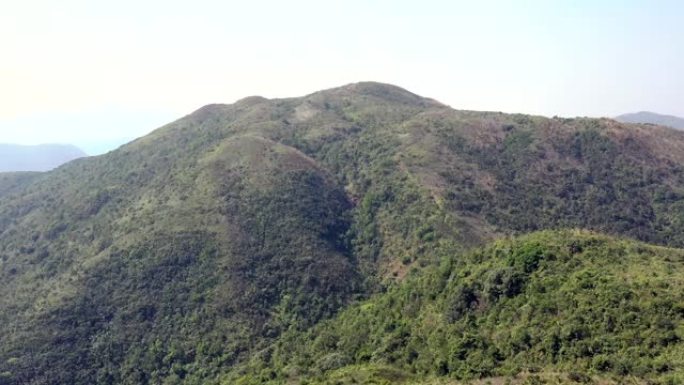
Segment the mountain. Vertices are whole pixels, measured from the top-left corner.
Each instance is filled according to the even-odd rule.
[[[684,129],[684,118],[668,115],[664,115],[651,112],[641,111],[643,112],[624,114],[616,117],[615,120],[625,123],[630,123],[651,124],[665,126],[678,129]]]
[[[27,171],[47,171],[55,168],[65,163],[75,159],[87,156],[83,151],[72,145],[47,144],[41,145],[28,145],[0,144],[0,172]]]
[[[307,333],[291,334],[282,338],[266,360],[251,362],[260,369],[253,383],[294,383],[307,375],[326,383],[351,384],[371,380],[398,383],[424,383],[426,378],[448,377],[466,379],[525,373],[520,383],[567,383],[592,382],[593,373],[609,373],[613,376],[678,371],[674,366],[682,363],[684,347],[680,340],[684,318],[684,250],[661,248],[581,231],[539,231],[519,238],[502,240],[468,253],[449,256],[439,265],[407,278],[405,282],[367,301],[352,306],[333,319],[320,324]],[[274,369],[273,380],[264,381],[263,372]],[[249,376],[241,378],[237,383],[248,383]],[[552,373],[541,368],[556,368]]]
[[[683,268],[678,248],[684,247],[684,133],[663,127],[622,124],[610,119],[563,119],[491,112],[460,111],[394,86],[367,81],[289,99],[246,98],[230,105],[209,105],[105,155],[76,160],[47,173],[0,174],[0,379],[0,384],[187,384],[384,381],[454,381],[481,377],[522,375],[530,370],[580,379],[633,378],[637,381],[677,381],[682,375],[681,289]],[[578,333],[562,329],[555,344],[548,325],[579,325],[590,320]],[[620,312],[645,314],[612,321],[612,329],[597,322]],[[574,299],[579,286],[585,292],[566,308],[541,302]],[[634,365],[618,366],[618,356],[631,357],[644,354]],[[528,233],[580,227],[594,232],[554,232]],[[652,293],[667,302],[658,308],[646,293]],[[570,279],[586,272],[584,287]],[[367,373],[366,379],[348,377],[348,373]],[[357,316],[360,308],[380,311]],[[558,353],[550,354],[543,346],[557,346]],[[451,336],[474,336],[470,342]]]

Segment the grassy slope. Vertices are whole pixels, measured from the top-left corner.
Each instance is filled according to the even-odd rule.
[[[439,266],[408,277],[404,282],[371,299],[348,308],[332,320],[323,322],[307,333],[289,333],[275,345],[265,361],[254,360],[250,370],[256,374],[240,379],[244,383],[262,383],[270,378],[277,383],[307,378],[314,383],[353,383],[354,374],[375,367],[387,367],[397,378],[390,382],[411,382],[430,377],[465,379],[498,376],[510,377],[522,372],[563,373],[580,378],[579,373],[627,379],[631,376],[671,384],[684,380],[681,364],[684,360],[684,251],[660,247],[578,231],[547,231],[509,240],[502,240],[463,255],[448,256]],[[341,370],[350,364],[362,365]]]
[[[75,161],[52,172],[33,177],[7,190],[0,184],[0,301],[1,381],[31,383],[211,383],[234,364],[260,350],[290,326],[301,329],[332,315],[356,295],[367,296],[398,278],[501,235],[558,227],[585,227],[672,246],[684,246],[683,163],[684,134],[663,128],[621,125],[609,120],[566,120],[503,114],[456,111],[393,86],[362,83],[291,99],[269,100],[253,96],[231,105],[211,105],[107,155]]]

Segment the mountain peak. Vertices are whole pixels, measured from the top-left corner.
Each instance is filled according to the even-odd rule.
[[[255,95],[251,96],[248,96],[238,100],[234,103],[237,105],[244,106],[251,106],[262,103],[267,102],[269,99],[266,98],[261,96]]]
[[[405,104],[409,105],[426,106],[432,105],[437,106],[442,104],[432,99],[423,97],[398,86],[390,84],[372,81],[364,81],[349,84],[339,87],[325,90],[317,92],[311,95],[324,95],[329,96],[333,95],[340,96],[361,96],[380,99],[389,102]]]
[[[409,91],[401,87],[392,84],[373,81],[362,81],[348,84],[340,87],[340,88],[345,89],[364,94],[383,94],[400,93],[417,96]]]

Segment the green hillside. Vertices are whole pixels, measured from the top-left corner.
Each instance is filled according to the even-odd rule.
[[[40,176],[40,173],[32,172],[9,172],[5,173],[0,173],[0,198],[13,192],[21,191],[21,190],[25,185],[30,183],[36,177]]]
[[[506,309],[527,303],[519,293],[489,307],[465,306],[463,316],[444,324],[444,330],[464,327],[480,346],[459,367],[457,355],[438,352],[455,341],[427,340],[415,346],[417,358],[406,358],[406,347],[392,343],[393,330],[377,331],[373,313],[356,317],[359,306],[395,298],[402,289],[424,294],[406,299],[417,312],[404,320],[412,322],[443,311],[444,302],[469,286],[475,293],[488,280],[488,267],[506,269],[497,258],[479,260],[467,251],[504,237],[546,229],[582,228],[670,247],[684,247],[684,133],[662,127],[622,124],[606,119],[557,119],[489,112],[459,111],[394,86],[375,83],[359,83],[291,99],[246,98],[230,105],[209,105],[106,155],[76,160],[48,173],[0,175],[0,384],[210,384],[231,381],[255,367],[276,378],[300,378],[282,372],[288,366],[268,355],[290,341],[302,350],[292,357],[301,361],[302,378],[345,377],[345,372],[312,373],[310,343],[299,339],[327,328],[341,335],[335,323],[348,318],[371,323],[357,325],[359,331],[369,330],[362,350],[320,351],[344,366],[354,364],[370,376],[386,367],[422,382],[423,376],[459,379],[508,374],[534,367],[562,371],[577,363],[579,370],[620,376],[615,355],[625,353],[608,340],[610,365],[598,370],[593,360],[572,350],[553,360],[544,354],[535,334],[527,350],[513,350],[506,335],[491,343],[495,330],[519,321],[524,327],[551,322],[547,316],[507,314]],[[656,344],[637,345],[650,357],[624,373],[641,378],[665,379],[678,373],[674,369],[655,374],[656,359],[682,363],[678,340],[671,340],[672,350]],[[674,259],[640,290],[653,290],[680,305],[681,268]],[[595,249],[607,258],[587,268],[592,271],[644,267],[634,250],[627,261],[614,260],[611,247]],[[557,284],[546,288],[558,300],[566,301],[559,276],[576,268],[556,261],[549,273]],[[455,274],[447,287],[427,285],[438,267]],[[637,319],[629,330],[653,330],[667,334],[669,325]],[[562,240],[543,232],[537,236],[542,250],[554,250]],[[677,251],[642,246],[657,253],[647,258],[675,258]],[[677,336],[681,313],[668,316]],[[599,286],[586,293],[587,299],[610,290]],[[656,278],[670,276],[670,287],[656,286]],[[501,320],[498,327],[481,320],[491,315]],[[524,271],[526,282],[535,281],[537,272]],[[444,365],[428,364],[431,351]],[[376,309],[398,310],[392,305],[372,305]],[[651,303],[628,298],[636,307]],[[620,334],[606,334],[606,338],[628,338]],[[590,332],[605,331],[592,323]],[[558,313],[558,323],[571,315]],[[581,261],[581,252],[567,260]],[[385,356],[372,357],[379,348]]]
[[[301,329],[330,314],[358,289],[359,276],[344,240],[339,237],[349,227],[346,196],[312,160],[296,150],[264,139],[236,137],[226,141],[165,181],[173,164],[153,168],[139,162],[133,172],[101,159],[101,164],[71,164],[28,188],[24,193],[4,202],[4,218],[14,218],[4,224],[2,278],[2,370],[10,383],[154,383],[173,376],[174,368],[190,365],[194,374],[209,378],[258,347],[260,342],[293,325]],[[99,180],[77,178],[91,167],[103,167],[112,164],[111,168],[98,170]],[[137,161],[119,153],[121,166],[130,167]]]
[[[684,379],[684,267],[684,251],[659,247],[577,231],[548,231],[500,241],[469,253],[445,257],[440,266],[409,276],[404,282],[369,300],[352,306],[333,319],[322,323],[306,333],[294,333],[283,337],[263,359],[254,359],[251,370],[259,374],[242,378],[242,383],[261,383],[273,377],[275,384],[294,378],[308,378],[315,383],[350,383],[375,369],[377,378],[412,383],[419,379],[444,377],[459,380],[487,377],[511,377],[520,373],[540,373],[540,380],[550,373],[564,373],[552,379],[572,383],[572,378],[590,382],[589,378],[644,378],[665,383],[681,383]],[[377,368],[387,368],[384,375]]]

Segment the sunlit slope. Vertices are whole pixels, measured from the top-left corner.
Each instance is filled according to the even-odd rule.
[[[684,379],[684,251],[647,245],[629,240],[612,238],[588,232],[567,230],[535,233],[518,238],[502,240],[468,253],[445,256],[440,265],[409,276],[399,285],[345,310],[332,320],[323,322],[306,333],[290,333],[273,346],[272,352],[252,361],[249,375],[240,379],[241,383],[284,382],[307,379],[315,383],[354,383],[360,379],[378,378],[400,383],[419,383],[427,379],[467,380],[475,378],[510,377],[523,373],[537,373],[551,382],[590,382],[590,377],[632,379],[633,383],[678,383]]]

